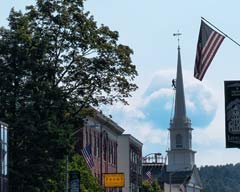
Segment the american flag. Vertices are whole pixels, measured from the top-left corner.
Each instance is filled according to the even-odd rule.
[[[147,178],[148,176],[148,181],[151,182],[152,182],[152,176],[151,171],[147,171],[146,174]]]
[[[90,144],[88,145],[84,148],[81,150],[83,156],[87,164],[90,169],[94,167],[93,157],[92,154],[91,146]]]
[[[207,70],[217,51],[221,44],[224,39],[224,36],[214,30],[210,27],[202,20],[201,23],[200,29],[197,46],[197,50],[195,62],[194,73],[194,77],[200,80],[200,82],[203,78]]]
[[[184,184],[181,184],[179,188],[179,191],[181,192],[185,192],[185,188]]]

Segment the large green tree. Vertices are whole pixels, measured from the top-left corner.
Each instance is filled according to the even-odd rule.
[[[133,82],[137,72],[135,66],[131,60],[132,50],[127,46],[118,43],[118,32],[112,31],[106,26],[97,24],[89,13],[84,10],[83,0],[37,0],[36,5],[27,7],[25,13],[12,10],[9,17],[9,28],[0,28],[0,119],[9,124],[9,190],[15,192],[19,191],[42,192],[55,190],[59,191],[64,190],[62,182],[53,182],[59,180],[61,168],[60,164],[71,147],[73,138],[69,137],[73,131],[80,127],[82,118],[80,112],[89,105],[96,106],[103,104],[112,104],[119,101],[127,104],[126,100],[137,87]]]

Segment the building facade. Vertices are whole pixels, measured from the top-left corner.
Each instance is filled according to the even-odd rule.
[[[7,192],[8,190],[8,137],[7,124],[4,123],[0,121],[0,149],[1,147],[0,154],[1,163],[0,170],[1,173],[0,178],[0,192]]]
[[[123,134],[124,131],[125,130],[109,118],[92,108],[93,113],[85,119],[84,126],[77,131],[76,135],[78,139],[75,147],[77,152],[81,155],[81,150],[87,146],[91,145],[91,152],[93,157],[94,165],[91,169],[92,174],[98,179],[100,185],[104,186],[104,174],[111,173],[124,173],[124,187],[118,187],[120,188],[112,187],[113,188],[106,187],[105,190],[107,192],[138,192],[141,190],[142,180],[142,146],[143,144],[131,135],[127,134]]]
[[[131,135],[129,134],[123,134],[118,137],[118,154],[117,159],[118,157],[118,172],[120,172],[124,173],[125,177],[125,185],[123,189],[122,188],[122,192],[137,192],[141,191],[142,179],[142,146],[143,144]]]
[[[104,173],[118,173],[118,164],[117,162],[119,153],[118,152],[118,136],[122,134],[124,130],[109,118],[105,116],[99,112],[94,110],[94,114],[86,119],[85,123],[78,133],[78,141],[76,145],[76,151],[81,154],[81,149],[90,144],[94,163],[94,167],[91,169],[92,173],[98,180],[101,185],[104,186],[104,179],[103,177]],[[115,192],[120,190],[115,188],[106,188],[105,191],[110,192]]]

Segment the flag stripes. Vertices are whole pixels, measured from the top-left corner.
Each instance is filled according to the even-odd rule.
[[[152,182],[152,176],[151,171],[147,171],[146,174],[147,178],[148,176],[148,181],[151,182]]]
[[[179,188],[179,191],[181,192],[185,192],[185,188],[184,184],[181,184]]]
[[[93,157],[92,154],[91,146],[90,144],[88,145],[84,148],[81,150],[83,156],[87,164],[90,169],[94,167]]]
[[[202,80],[207,70],[217,51],[223,41],[225,37],[212,29],[202,21],[201,23],[198,41],[197,48],[196,58],[195,62],[194,73],[194,77],[200,80]]]

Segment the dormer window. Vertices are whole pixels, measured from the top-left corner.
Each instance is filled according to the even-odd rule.
[[[182,141],[183,143],[182,139],[182,135],[181,134],[177,134],[176,137],[176,148],[182,148],[183,146]]]

